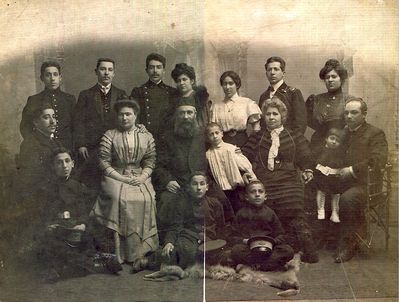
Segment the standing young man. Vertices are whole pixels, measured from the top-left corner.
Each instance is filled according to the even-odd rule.
[[[288,112],[286,126],[291,129],[299,131],[303,134],[305,132],[307,124],[307,117],[305,103],[301,91],[298,89],[287,85],[284,80],[286,63],[281,57],[274,56],[267,59],[265,66],[266,76],[270,84],[270,85],[266,91],[261,94],[259,101],[259,106],[261,110],[265,100],[270,99],[275,95],[281,100],[283,101],[287,108]]]
[[[155,138],[157,138],[161,128],[165,127],[165,123],[170,120],[176,106],[173,103],[173,97],[176,93],[176,89],[165,84],[164,85],[163,78],[165,73],[166,59],[162,55],[155,53],[150,53],[146,59],[146,72],[149,78],[147,82],[139,87],[132,88],[131,96],[138,101],[141,109],[139,117],[138,116],[139,123],[144,124],[147,129],[152,133]]]
[[[117,88],[112,82],[115,75],[115,63],[113,59],[109,58],[98,58],[95,71],[98,81],[93,87],[80,92],[74,114],[74,143],[79,155],[79,159],[83,166],[81,171],[82,177],[82,181],[89,186],[95,186],[99,184],[99,178],[101,174],[97,167],[97,160],[96,151],[101,138],[105,131],[116,127],[116,114],[113,109],[113,105],[119,97],[126,94],[124,90]]]

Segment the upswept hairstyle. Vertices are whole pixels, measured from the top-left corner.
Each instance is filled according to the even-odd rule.
[[[223,83],[223,82],[226,77],[230,77],[234,82],[237,88],[237,91],[241,86],[241,79],[239,75],[236,72],[232,71],[226,71],[221,75],[220,80],[220,84],[222,87]]]
[[[194,81],[195,84],[196,78],[195,71],[193,67],[188,65],[185,63],[179,63],[177,64],[176,64],[174,69],[172,70],[171,75],[171,76],[175,82],[177,81],[178,77],[182,75],[183,74],[187,75],[190,79]]]
[[[319,74],[319,78],[324,81],[326,74],[333,70],[338,74],[341,80],[342,85],[348,77],[348,73],[346,69],[338,60],[334,59],[330,59],[328,60],[327,60],[323,68],[320,70]]]
[[[116,101],[113,108],[115,109],[113,110],[117,113],[122,109],[120,108],[127,107],[132,108],[137,118],[140,112],[140,106],[138,102],[134,99],[131,97],[126,96],[128,95],[121,95]]]

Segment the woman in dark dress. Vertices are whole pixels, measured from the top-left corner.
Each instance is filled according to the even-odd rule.
[[[295,250],[304,252],[303,261],[313,263],[318,261],[318,256],[314,246],[310,228],[305,219],[304,206],[304,185],[313,179],[312,169],[314,165],[307,141],[300,132],[292,132],[283,126],[287,116],[287,108],[280,99],[274,97],[266,102],[262,109],[263,118],[261,131],[250,137],[248,141],[242,148],[243,153],[252,162],[255,174],[265,186],[267,197],[266,204],[274,210],[281,221],[289,238],[289,243]],[[298,167],[301,171],[302,182],[298,173]]]
[[[341,129],[345,126],[343,114],[346,100],[350,98],[350,96],[343,93],[342,87],[348,77],[348,73],[344,66],[336,59],[329,59],[320,71],[319,75],[320,79],[324,81],[327,89],[326,93],[315,95],[310,95],[306,102],[308,122],[308,126],[312,128],[315,132],[311,138],[310,147],[313,153],[315,152],[324,145],[324,140],[330,128],[336,128]]]
[[[187,103],[184,99],[194,99],[192,103],[194,103],[197,111],[197,120],[200,126],[202,127],[206,126],[209,121],[210,109],[210,104],[209,95],[205,86],[196,86],[196,76],[194,68],[190,66],[185,63],[178,63],[172,71],[171,76],[176,83],[176,87],[178,91],[176,98],[175,105],[180,102]]]

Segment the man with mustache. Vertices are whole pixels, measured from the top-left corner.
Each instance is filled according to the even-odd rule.
[[[57,127],[54,133],[54,137],[58,139],[62,145],[68,148],[72,148],[72,119],[73,111],[76,101],[74,96],[60,90],[60,85],[62,81],[61,66],[57,62],[51,61],[46,61],[41,65],[40,72],[40,78],[46,88],[38,94],[29,97],[22,113],[22,119],[20,125],[20,131],[23,138],[25,139],[33,133],[32,123],[35,109],[45,104],[50,104],[55,114],[55,118],[58,122]]]
[[[298,89],[287,85],[284,80],[286,63],[281,57],[274,56],[267,59],[265,66],[266,76],[270,84],[269,88],[260,96],[259,103],[261,110],[265,100],[270,99],[275,95],[281,100],[283,101],[287,108],[288,112],[286,126],[292,130],[300,131],[303,135],[307,126],[307,115],[304,100],[301,91]]]
[[[113,59],[109,58],[98,58],[95,71],[98,81],[94,86],[86,90],[80,92],[74,114],[74,143],[79,155],[79,161],[81,173],[81,180],[87,185],[91,187],[97,187],[99,184],[99,179],[101,174],[97,167],[97,158],[96,153],[99,142],[106,130],[116,128],[116,114],[113,109],[113,105],[119,97],[126,94],[124,90],[117,88],[112,82],[115,75],[115,63]]]
[[[340,220],[339,247],[335,255],[335,262],[338,263],[349,261],[357,252],[359,245],[359,240],[356,234],[364,234],[365,222],[364,211],[366,199],[366,186],[368,170],[369,166],[377,169],[384,168],[387,161],[388,147],[385,134],[382,130],[366,122],[367,108],[367,104],[360,98],[352,98],[348,99],[345,106],[344,115],[346,125],[344,129],[345,133],[344,138],[344,146],[346,149],[346,154],[344,159],[346,163],[346,167],[342,168],[340,172],[340,178],[345,185],[339,201],[340,215]],[[370,181],[374,182],[376,181],[373,177]],[[381,175],[373,175],[376,177],[381,177]]]
[[[166,60],[162,55],[155,53],[150,53],[146,59],[146,72],[149,78],[147,82],[139,87],[132,88],[131,97],[138,101],[141,109],[138,119],[139,123],[143,124],[153,135],[156,140],[159,136],[159,132],[164,130],[169,124],[174,112],[175,106],[172,101],[177,89],[167,85],[163,81],[164,74],[165,74]]]

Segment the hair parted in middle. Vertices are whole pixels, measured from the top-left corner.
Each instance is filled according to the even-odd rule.
[[[120,96],[119,96],[114,105],[114,110],[117,114],[123,107],[127,107],[132,108],[137,118],[140,112],[140,106],[138,102],[133,98],[126,95],[122,95]]]
[[[226,77],[230,77],[233,81],[235,84],[237,88],[237,91],[241,86],[241,79],[239,75],[235,72],[230,70],[228,71],[226,71],[221,75],[220,80],[220,84],[222,87],[223,83],[223,82]]]

